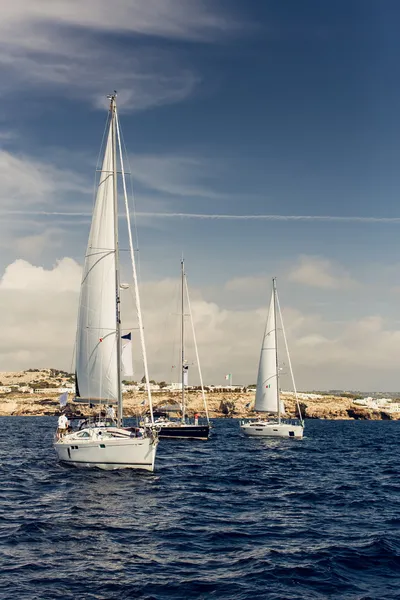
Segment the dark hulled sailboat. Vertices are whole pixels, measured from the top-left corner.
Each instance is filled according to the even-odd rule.
[[[210,432],[210,425],[206,398],[203,383],[192,315],[191,310],[186,276],[184,268],[184,261],[182,258],[181,265],[181,376],[182,390],[180,412],[179,417],[173,417],[171,413],[177,411],[163,410],[154,413],[155,423],[160,427],[159,434],[159,438],[195,439],[202,440],[207,440]],[[185,358],[185,290],[191,322],[201,387],[205,412],[205,423],[199,423],[199,416],[195,413],[192,421],[188,418],[186,408],[186,399],[185,388],[187,384],[188,376],[188,365]]]

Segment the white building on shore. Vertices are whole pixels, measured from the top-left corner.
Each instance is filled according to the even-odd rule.
[[[395,413],[400,412],[400,403],[395,401],[390,398],[379,398],[368,397],[364,398],[354,399],[354,404],[367,408],[374,410],[383,410],[389,413]]]

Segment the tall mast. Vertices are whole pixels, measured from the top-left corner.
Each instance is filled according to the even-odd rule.
[[[185,422],[185,364],[184,333],[184,260],[182,257],[181,264],[181,368],[182,390],[182,421]]]
[[[121,139],[118,116],[117,115],[116,120],[117,137],[122,180],[123,193],[125,205],[128,234],[132,271],[135,293],[136,307],[139,329],[139,333],[141,345],[144,370],[148,402],[152,424],[154,424],[154,418],[148,368],[143,322],[138,282],[136,263],[135,259],[132,235],[130,220],[129,207],[124,168],[124,163],[122,151]]]
[[[116,120],[117,116],[116,99],[116,92],[109,97],[110,101],[111,124],[112,132],[112,154],[114,198],[114,236],[115,258],[115,281],[116,303],[116,333],[117,355],[117,423],[120,427],[122,423],[122,409],[123,411],[122,398],[121,371],[121,332],[120,309],[120,277],[119,254],[118,225],[118,202],[117,191],[118,187],[117,180],[117,131]]]
[[[278,418],[278,422],[281,423],[281,411],[280,403],[279,380],[279,368],[278,355],[277,326],[276,311],[277,307],[276,298],[277,294],[276,287],[276,279],[274,276],[273,281],[273,287],[274,309],[274,325],[275,343],[276,365],[277,390],[277,398]]]
[[[193,319],[193,315],[192,313],[190,300],[187,278],[185,274],[184,280],[185,284],[187,304],[190,318],[192,331],[197,363],[200,382],[203,404],[205,409],[206,417],[208,425],[210,425],[209,415],[207,402],[205,394],[202,374],[199,355]]]

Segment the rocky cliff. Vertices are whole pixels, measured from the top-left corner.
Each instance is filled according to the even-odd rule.
[[[332,396],[323,396],[322,398],[301,400],[300,405],[304,417],[316,419],[369,419],[376,420],[400,418],[400,413],[389,413],[382,410],[372,410],[361,407],[353,403],[351,399]],[[60,413],[58,397],[56,393],[11,393],[0,395],[0,416],[51,415],[56,415]],[[240,393],[226,393],[214,392],[207,395],[210,418],[223,417],[244,417],[253,416],[250,410],[254,400],[254,394]],[[142,404],[146,397],[144,393],[136,392],[124,395],[124,412],[126,416],[134,416],[144,412],[145,408]],[[200,392],[188,392],[187,397],[187,406],[189,416],[195,412],[204,413]],[[179,401],[180,397],[178,393],[153,393],[153,402],[155,407],[161,407],[166,404],[171,404]],[[294,397],[285,396],[286,416],[291,417],[297,416]],[[72,412],[87,415],[91,412],[88,407],[72,403],[73,394],[70,394],[69,406]]]

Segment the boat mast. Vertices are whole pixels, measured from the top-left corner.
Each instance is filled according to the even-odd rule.
[[[182,390],[182,401],[181,399],[182,407],[182,422],[185,422],[185,363],[184,340],[184,260],[182,257],[181,264],[181,368]]]
[[[281,412],[280,402],[279,379],[279,372],[278,353],[277,330],[277,323],[276,314],[277,304],[276,299],[277,295],[276,286],[276,279],[274,276],[273,281],[273,286],[274,308],[274,326],[275,344],[276,366],[277,391],[277,398],[278,418],[278,422],[281,423]]]
[[[117,192],[118,188],[117,179],[117,135],[116,118],[117,114],[116,103],[116,92],[109,96],[110,102],[111,123],[112,133],[112,154],[114,198],[114,237],[115,259],[115,281],[116,303],[116,334],[117,356],[117,422],[118,426],[122,426],[122,393],[121,370],[121,332],[120,309],[120,276],[119,253],[118,226],[118,201]]]
[[[210,424],[207,401],[205,394],[202,374],[199,355],[196,337],[192,311],[191,306],[188,286],[186,274],[184,278],[185,283],[186,295],[187,302],[190,318],[193,338],[195,349],[197,363],[200,382],[202,397],[206,415],[207,423],[209,426]]]
[[[124,163],[122,151],[121,138],[118,116],[116,114],[116,125],[119,156],[122,178],[122,186],[125,205],[128,234],[132,271],[135,293],[136,309],[139,328],[139,332],[142,354],[148,402],[151,420],[151,423],[154,424],[154,418],[148,368],[147,357],[144,333],[144,327],[142,315],[138,281],[136,263],[135,259],[133,243],[128,200],[124,167]]]

